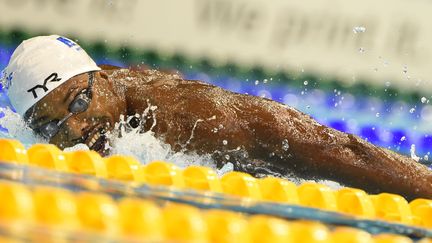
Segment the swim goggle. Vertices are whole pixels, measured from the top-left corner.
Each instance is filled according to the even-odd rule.
[[[51,139],[53,137],[59,132],[61,127],[70,117],[74,115],[85,111],[88,109],[90,102],[92,98],[92,87],[94,80],[94,73],[89,71],[88,76],[89,76],[88,81],[88,88],[82,90],[80,94],[77,95],[74,99],[69,105],[68,109],[69,113],[67,116],[60,120],[53,120],[45,124],[34,130],[38,133],[47,139]]]

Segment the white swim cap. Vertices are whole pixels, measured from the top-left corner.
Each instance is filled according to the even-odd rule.
[[[24,115],[26,111],[53,90],[69,79],[79,74],[100,69],[96,64],[80,46],[71,40],[57,35],[41,36],[32,38],[24,41],[17,47],[12,55],[8,65],[3,72],[3,78],[2,83],[4,88],[8,89],[8,95],[12,105],[20,115]]]

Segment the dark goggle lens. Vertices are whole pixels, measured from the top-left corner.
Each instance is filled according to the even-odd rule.
[[[54,135],[58,133],[59,129],[59,127],[56,121],[53,121],[46,124],[39,128],[39,131],[42,136],[48,139],[54,136]]]
[[[77,113],[84,112],[86,110],[87,110],[89,103],[87,99],[79,97],[71,103],[69,107],[69,111],[73,113]]]

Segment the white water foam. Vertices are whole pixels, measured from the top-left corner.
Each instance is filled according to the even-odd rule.
[[[0,125],[8,130],[8,132],[0,132],[0,138],[10,138],[18,140],[22,142],[25,146],[27,148],[34,144],[39,143],[48,143],[45,139],[35,134],[30,127],[27,126],[27,125],[21,117],[21,116],[14,112],[8,107],[4,108],[0,108],[0,113],[4,113],[4,117],[0,118]]]
[[[169,144],[165,144],[154,136],[153,132],[149,131],[144,133],[141,133],[135,130],[125,133],[123,133],[121,138],[118,137],[112,134],[108,136],[111,142],[111,154],[117,154],[130,155],[139,158],[141,162],[145,164],[157,160],[164,160],[175,164],[182,168],[184,168],[190,165],[200,165],[215,168],[215,163],[210,155],[199,155],[195,153],[174,152]]]

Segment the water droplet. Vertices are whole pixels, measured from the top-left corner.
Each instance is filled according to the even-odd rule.
[[[366,51],[365,48],[361,47],[357,50],[361,53],[364,53]]]
[[[226,140],[224,140],[222,141],[223,145],[227,145],[228,143],[228,141]]]
[[[380,117],[380,113],[378,111],[376,114],[376,117]]]
[[[420,157],[418,157],[415,153],[415,144],[412,144],[410,150],[411,158],[415,160],[415,161],[419,161]]]
[[[404,137],[403,135],[400,140],[401,141],[405,141],[406,139],[405,135]]]
[[[255,83],[255,85],[258,85],[259,84],[259,80],[256,80]]]
[[[385,86],[388,87],[391,85],[391,82],[387,81],[386,83],[385,81]]]
[[[264,78],[263,83],[267,83],[268,81],[268,79],[265,79]]]
[[[282,142],[282,148],[285,152],[286,151],[289,149],[289,144],[287,139],[284,139]]]
[[[353,28],[353,31],[355,34],[360,33],[364,33],[366,30],[366,28],[362,26],[357,26]]]
[[[426,103],[427,102],[427,98],[426,97],[422,97],[421,100],[422,103]]]
[[[226,155],[224,156],[226,160],[229,160],[230,158],[230,156],[228,155]]]
[[[310,105],[307,105],[306,108],[309,109],[310,109]]]
[[[303,83],[304,85],[308,85],[308,80],[305,80]]]
[[[405,73],[406,74],[408,70],[406,69],[408,69],[406,65],[404,65],[403,68],[403,73]]]
[[[410,113],[414,113],[415,112],[415,108],[411,108],[409,111]]]

